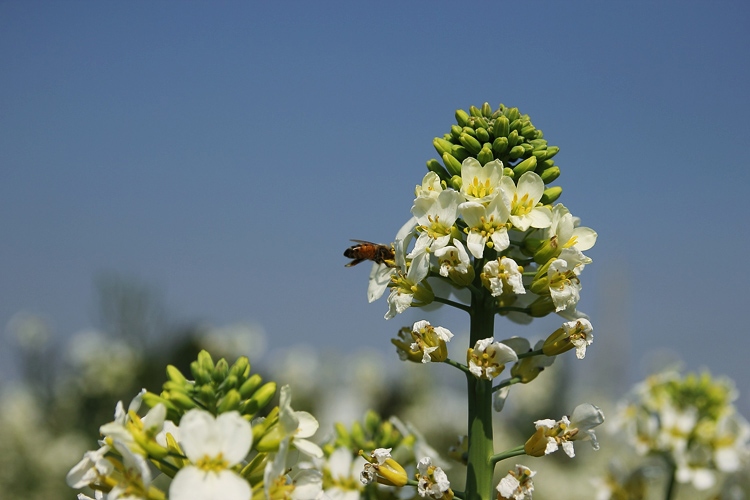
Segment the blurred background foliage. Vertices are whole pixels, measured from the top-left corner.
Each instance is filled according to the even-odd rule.
[[[278,346],[268,352],[269,340],[260,326],[252,323],[216,326],[167,320],[159,294],[142,282],[111,273],[99,276],[95,281],[101,329],[82,331],[59,342],[45,317],[19,312],[6,327],[7,343],[21,372],[17,378],[0,381],[0,497],[49,500],[74,498],[75,493],[65,485],[65,474],[87,449],[94,448],[99,426],[112,420],[116,401],[128,401],[143,387],[157,392],[165,379],[165,365],[172,364],[189,374],[189,364],[201,349],[208,349],[216,360],[223,356],[231,363],[243,354],[249,357],[254,369],[266,379],[292,385],[295,407],[312,412],[322,424],[316,438],[321,443],[331,438],[336,421],[349,427],[371,407],[384,417],[396,416],[419,431],[442,456],[436,461],[445,468],[454,484],[463,484],[462,469],[448,458],[448,450],[465,431],[464,377],[446,365],[404,363],[379,351],[364,349],[358,352],[320,351],[312,338],[309,345]],[[568,415],[579,402],[589,401],[601,406],[608,417],[613,415],[618,394],[608,391],[616,371],[607,370],[581,377],[574,368],[571,356],[563,356],[531,384],[514,387],[502,413],[495,418],[497,452],[523,443],[533,431],[533,420]],[[517,461],[539,471],[534,498],[599,498],[596,487],[610,474],[637,486],[644,496],[624,496],[616,498],[660,498],[663,487],[657,460],[624,479],[623,475],[642,462],[619,436],[607,435],[606,422],[600,436],[602,450],[595,452],[582,442],[577,447],[577,456],[573,461],[560,453],[541,459],[520,456]],[[740,498],[748,489],[747,472],[729,478],[734,497],[722,492],[698,492],[686,487],[677,498]],[[456,331],[451,358],[463,360],[467,336]]]

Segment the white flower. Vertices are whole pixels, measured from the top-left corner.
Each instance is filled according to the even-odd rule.
[[[426,497],[438,500],[442,498],[450,489],[450,483],[444,471],[439,467],[432,466],[431,458],[427,457],[423,457],[417,464],[418,474],[418,492],[421,497]]]
[[[398,278],[394,277],[391,281],[396,284],[391,288],[391,292],[388,298],[389,309],[385,315],[385,319],[391,319],[404,311],[416,301],[418,305],[423,305],[433,301],[434,295],[428,285],[420,283],[427,277],[429,270],[429,254],[425,252],[418,255],[413,259],[406,274],[399,273]]]
[[[523,284],[521,271],[518,265],[514,260],[507,257],[501,257],[501,258],[489,261],[484,265],[483,272],[483,283],[485,279],[492,296],[496,296],[513,293],[518,294],[526,294]]]
[[[561,204],[556,204],[551,211],[551,225],[546,231],[546,238],[551,238],[556,237],[560,248],[575,248],[582,252],[587,250],[593,247],[597,239],[597,233],[593,230],[587,227],[577,227],[578,218],[572,216],[568,209]]]
[[[570,418],[564,416],[557,422],[551,419],[539,420],[535,422],[536,433],[526,443],[527,454],[534,456],[541,456],[556,452],[561,445],[564,452],[572,459],[575,455],[573,441],[580,440],[591,440],[593,449],[598,451],[599,445],[593,429],[604,422],[604,415],[599,408],[591,404],[586,403],[576,407]]]
[[[318,422],[310,413],[303,411],[294,411],[291,406],[291,389],[289,385],[284,385],[281,389],[280,393],[279,412],[279,421],[283,435],[291,437],[291,444],[300,451],[310,456],[319,458],[323,456],[323,451],[318,445],[306,439],[314,435],[319,426]]]
[[[418,223],[417,229],[420,233],[413,250],[407,257],[412,259],[417,255],[426,251],[434,251],[444,247],[449,243],[452,227],[458,217],[458,206],[463,200],[463,196],[455,190],[448,189],[441,192],[436,198],[430,197],[420,197],[415,200],[411,210]]]
[[[509,247],[510,241],[507,230],[507,223],[509,219],[509,213],[502,196],[497,194],[487,206],[473,201],[462,203],[458,208],[468,227],[469,231],[467,238],[467,249],[477,258],[482,258],[485,246],[490,242],[497,251],[501,251]]]
[[[492,379],[499,375],[504,369],[506,364],[510,362],[514,362],[518,360],[516,353],[511,347],[499,342],[495,342],[493,337],[477,341],[474,348],[467,351],[467,362],[471,373],[478,378]]]
[[[71,488],[78,489],[85,487],[92,483],[96,482],[100,478],[104,478],[113,472],[114,468],[111,462],[104,457],[109,452],[110,447],[105,445],[97,450],[85,452],[82,460],[71,469],[66,477],[66,482]]]
[[[424,177],[421,186],[417,185],[415,189],[415,196],[418,198],[437,198],[439,194],[443,191],[439,176],[434,172],[430,171]]]
[[[305,469],[298,471],[292,480],[288,475],[290,468],[287,463],[290,444],[290,438],[287,437],[280,442],[278,451],[269,455],[264,471],[263,484],[266,499],[282,498],[293,500],[316,500],[324,497],[322,486],[323,482],[322,474],[314,469]]]
[[[564,259],[558,258],[553,261],[549,266],[548,273],[550,294],[557,312],[575,307],[580,299],[580,295],[581,285],[574,267],[571,268],[570,264]]]
[[[151,481],[151,472],[147,460],[142,456],[133,452],[123,443],[118,441],[114,441],[114,447],[119,452],[123,459],[121,466],[116,467],[121,474],[120,482],[114,486],[107,496],[107,500],[126,500],[132,498],[146,498]]]
[[[500,184],[507,206],[507,210],[510,214],[510,220],[515,227],[522,231],[526,231],[529,227],[544,228],[551,226],[551,212],[549,208],[542,206],[536,206],[544,193],[544,182],[535,172],[525,172],[518,180],[517,186],[510,177],[501,177]]]
[[[587,346],[592,344],[593,340],[593,336],[591,333],[593,328],[590,322],[586,319],[580,319],[563,323],[562,327],[565,332],[576,349],[576,357],[579,359],[584,359]]]
[[[499,493],[499,498],[506,500],[520,500],[531,499],[534,488],[531,479],[536,473],[525,466],[516,464],[516,471],[510,471],[499,483],[496,488]]]
[[[327,470],[330,475],[331,484],[323,492],[332,500],[359,500],[362,488],[362,484],[358,479],[364,468],[365,460],[359,456],[355,459],[348,448],[340,447],[332,452],[323,468]]]
[[[413,217],[401,227],[396,236],[394,244],[396,268],[387,265],[374,263],[369,277],[368,288],[368,302],[373,302],[382,296],[391,280],[391,276],[399,270],[406,270],[406,249],[414,235],[414,230],[417,222],[415,217]]]
[[[416,352],[421,351],[423,355],[422,359],[422,363],[427,363],[432,361],[432,353],[442,348],[445,354],[445,344],[453,338],[453,334],[447,329],[443,327],[432,327],[428,321],[421,320],[414,323],[412,329],[413,334],[412,337],[416,340],[410,346],[411,351]],[[440,359],[435,360],[445,360],[445,355]]]
[[[435,255],[438,259],[440,267],[439,272],[441,276],[447,277],[451,276],[456,281],[462,282],[461,277],[472,275],[466,284],[469,284],[474,276],[472,272],[471,261],[467,252],[460,240],[454,238],[453,245],[446,246],[435,251]]]
[[[118,401],[115,408],[114,421],[100,426],[100,432],[105,438],[108,437],[125,442],[132,442],[134,439],[126,425],[129,420],[128,412],[138,412],[142,402],[142,398],[146,391],[144,387],[131,401],[126,412],[124,408],[122,401]]]
[[[230,468],[245,459],[251,447],[253,438],[251,425],[236,411],[224,413],[215,418],[208,412],[198,409],[189,410],[182,418],[179,427],[181,440],[180,445],[190,463],[179,471],[170,485],[169,496],[171,500],[247,500],[252,494],[249,483]]]
[[[494,160],[487,163],[483,166],[474,157],[469,157],[462,162],[461,171],[462,184],[461,187],[461,193],[468,201],[475,201],[479,203],[486,203],[496,195],[499,187],[501,178],[503,178],[503,163],[499,160]]]

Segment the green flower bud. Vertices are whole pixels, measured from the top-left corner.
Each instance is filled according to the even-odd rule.
[[[189,384],[182,384],[169,380],[163,384],[162,388],[166,391],[174,391],[183,392],[187,394],[192,390],[192,386]]]
[[[261,384],[262,382],[262,377],[258,374],[254,374],[246,380],[239,388],[239,394],[243,400],[247,399],[252,396]]]
[[[276,394],[277,384],[272,381],[265,384],[257,390],[255,392],[249,400],[242,406],[242,414],[253,414],[253,415],[266,406]]]
[[[212,375],[215,367],[214,363],[210,355],[205,349],[199,352],[197,357],[197,361],[202,369],[211,375]]]
[[[545,295],[537,298],[529,307],[529,312],[532,317],[543,317],[555,311],[556,307],[554,304],[550,295]]]
[[[558,178],[560,174],[560,168],[556,166],[547,169],[543,171],[540,175],[541,179],[545,184],[549,184]]]
[[[541,171],[545,170],[554,166],[554,160],[550,159],[546,159],[538,162],[538,169]]]
[[[520,131],[522,127],[522,124],[520,119],[516,119],[511,121],[509,126],[511,131],[516,131],[521,136]]]
[[[364,423],[365,430],[370,434],[374,435],[376,432],[382,421],[380,417],[376,412],[372,410],[368,410],[365,416]]]
[[[513,169],[515,177],[520,177],[524,173],[532,170],[536,168],[537,164],[537,157],[532,156],[517,164]]]
[[[470,105],[470,113],[472,117],[479,117],[483,114],[481,114],[481,110],[476,107],[472,105],[471,107]]]
[[[463,127],[467,125],[469,121],[469,116],[464,110],[458,109],[460,110],[456,110],[455,115],[456,120],[459,126]]]
[[[514,175],[515,175],[513,169],[512,169],[508,167],[504,167],[503,171],[504,175],[509,177],[509,178],[513,179],[515,178]]]
[[[494,159],[491,149],[488,147],[483,147],[481,151],[478,153],[477,158],[481,165],[484,165]]]
[[[491,118],[493,113],[492,109],[488,102],[485,102],[482,106],[481,111],[483,116],[487,118]]]
[[[238,386],[238,380],[236,376],[230,373],[219,386],[219,389],[225,392],[229,390],[234,389]]]
[[[486,130],[485,131],[489,128],[489,124],[484,117],[474,117],[473,120],[473,125],[476,131],[480,128],[484,128]]]
[[[155,394],[150,392],[146,392],[142,398],[142,402],[150,408],[152,408],[160,403],[164,405],[168,410],[174,411],[178,411],[178,408],[170,401],[164,397]]]
[[[545,241],[539,247],[534,254],[534,261],[540,264],[546,263],[558,257],[563,249],[559,247],[559,243],[556,235]]]
[[[550,147],[545,150],[546,152],[544,160],[548,160],[555,156],[559,151],[559,147],[553,146],[554,147]]]
[[[177,391],[169,391],[169,399],[173,404],[181,409],[185,410],[189,410],[198,407],[195,401],[185,393]]]
[[[458,140],[458,138],[462,132],[462,127],[457,125],[452,125],[451,128],[451,135],[453,139]]]
[[[521,115],[518,109],[518,108],[513,107],[515,108],[510,108],[506,110],[505,115],[508,119],[511,122],[520,118],[522,116]]]
[[[518,145],[514,147],[513,147],[508,154],[509,158],[512,160],[514,160],[521,157],[524,153],[525,152],[523,146],[519,145]]]
[[[211,375],[212,371],[208,371],[203,368],[198,361],[193,361],[190,365],[192,376],[193,374],[194,379],[198,385],[209,384],[211,383]]]
[[[493,142],[492,146],[492,150],[495,156],[499,156],[505,152],[508,148],[508,141],[507,137],[497,137]]]
[[[450,178],[450,176],[443,166],[438,160],[432,159],[426,162],[428,170],[433,172],[437,174],[442,180],[446,180]]]
[[[458,175],[453,175],[455,176],[451,177],[450,182],[451,187],[457,191],[461,191],[462,182],[462,178]]]
[[[257,443],[255,447],[259,452],[269,453],[278,451],[282,437],[282,433],[279,426],[275,425],[261,436],[256,442],[255,437],[255,432],[253,432],[253,441]]]
[[[336,443],[344,446],[349,448],[354,444],[348,431],[343,423],[337,422],[335,425],[335,431],[337,435]]]
[[[549,205],[555,202],[560,196],[562,192],[562,187],[556,186],[545,189],[541,198],[540,202],[545,205]]]
[[[482,127],[479,127],[481,128],[476,129],[476,137],[481,143],[487,142],[490,140],[490,136],[486,129]]]
[[[163,459],[169,454],[169,450],[161,446],[154,441],[148,440],[143,440],[143,443],[138,440],[140,445],[147,453],[149,458],[159,459]]]
[[[238,380],[242,380],[246,379],[249,374],[250,370],[250,364],[248,358],[245,356],[240,356],[233,365],[230,370],[230,375],[237,376]]]
[[[222,413],[236,410],[239,408],[241,401],[240,393],[236,389],[232,389],[221,399],[217,408],[217,413]]]
[[[544,277],[537,278],[532,282],[529,288],[532,292],[538,295],[542,295],[546,292],[549,293],[549,278],[546,276],[542,276]]]
[[[461,175],[461,163],[454,157],[450,154],[444,153],[442,157],[445,166],[450,175]]]
[[[463,132],[463,133],[467,134],[473,137],[476,137],[476,133],[474,129],[471,127],[467,126],[462,128]]]
[[[433,140],[433,144],[438,154],[442,156],[442,154],[447,153],[451,153],[451,149],[453,145],[452,143],[444,139],[439,138],[435,137]]]
[[[559,328],[550,335],[543,345],[543,353],[548,356],[553,356],[561,354],[574,348],[575,346],[571,341],[569,333],[562,328]]]
[[[463,162],[467,158],[472,155],[464,146],[460,145],[453,145],[449,153],[456,158],[459,162]]]
[[[534,126],[529,122],[527,122],[521,129],[520,131],[521,135],[522,135],[527,138],[535,138],[536,134],[536,130]]]
[[[202,385],[198,395],[201,402],[203,402],[205,406],[210,407],[214,407],[216,400],[216,393],[211,385]]]
[[[220,383],[225,380],[228,374],[229,370],[229,365],[225,358],[221,358],[216,364],[212,377],[215,382]]]
[[[508,147],[511,148],[515,147],[520,141],[517,131],[514,130],[509,133],[507,137],[508,141]]]
[[[464,133],[459,137],[459,140],[463,146],[473,154],[477,154],[481,149],[481,143],[474,137],[468,134]]]
[[[510,132],[510,127],[508,118],[504,116],[499,116],[495,121],[493,125],[493,133],[496,138],[503,137],[507,138],[507,137]]]
[[[187,379],[184,376],[179,369],[172,365],[168,365],[166,369],[168,379],[180,385],[187,385],[188,383]]]

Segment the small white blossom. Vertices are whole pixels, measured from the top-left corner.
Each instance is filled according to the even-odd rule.
[[[469,370],[472,374],[478,378],[492,379],[499,375],[504,369],[506,364],[510,362],[514,362],[518,360],[516,353],[511,347],[499,342],[495,342],[493,337],[477,341],[474,348],[468,350],[467,359]]]
[[[499,493],[499,499],[506,500],[520,500],[531,499],[534,488],[531,478],[537,473],[522,465],[517,464],[515,471],[510,471],[506,476],[501,479],[496,488]]]
[[[462,161],[461,172],[461,194],[468,200],[483,204],[488,202],[496,196],[500,183],[501,178],[503,178],[503,163],[499,160],[494,160],[489,162],[482,166],[477,159],[470,157]]]
[[[498,251],[506,250],[511,245],[507,230],[507,225],[510,215],[502,196],[499,194],[491,200],[487,206],[477,202],[471,201],[463,203],[457,208],[468,226],[467,247],[470,253],[477,258],[482,258],[485,246],[491,243],[492,247]]]
[[[526,172],[519,177],[517,185],[510,177],[503,177],[500,181],[500,187],[504,195],[506,202],[507,211],[510,215],[510,220],[515,227],[522,231],[526,231],[529,227],[540,228],[548,228],[552,222],[550,209],[543,206],[537,206],[544,192],[544,183],[537,173],[531,172]]]
[[[463,195],[452,189],[448,189],[441,192],[437,198],[429,197],[420,197],[415,200],[411,210],[418,223],[417,229],[420,233],[414,248],[407,258],[413,258],[421,253],[428,251],[433,252],[446,246],[450,240],[452,227],[458,217],[458,206],[463,200]]]
[[[486,280],[492,296],[496,296],[513,293],[518,294],[525,294],[526,292],[522,280],[522,274],[517,263],[513,259],[506,257],[501,258],[489,261],[484,265],[483,272],[483,281]]]
[[[438,196],[443,190],[439,176],[435,172],[429,171],[424,177],[421,185],[417,185],[415,189],[415,196],[418,198],[437,198]]]
[[[563,323],[562,327],[570,339],[576,350],[576,357],[579,359],[584,359],[587,346],[591,345],[593,341],[593,335],[590,333],[594,330],[591,324],[587,319],[580,319],[575,321],[571,321]]]
[[[433,466],[430,457],[424,457],[417,463],[418,475],[418,492],[421,497],[439,500],[443,498],[445,494],[449,492],[450,488],[450,483],[444,471],[439,467]]]

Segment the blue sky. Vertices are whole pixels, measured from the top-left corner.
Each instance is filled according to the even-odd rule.
[[[171,318],[221,324],[245,320],[261,323],[276,345],[301,342],[349,351],[363,345],[390,349],[388,340],[399,327],[422,317],[419,310],[385,323],[386,303],[366,304],[367,265],[346,269],[342,253],[351,238],[388,242],[408,216],[414,189],[434,152],[431,139],[448,131],[456,109],[484,103],[518,106],[560,151],[556,159],[562,170],[563,203],[600,234],[584,276],[581,308],[593,317],[596,338],[590,362],[604,364],[615,354],[633,379],[642,375],[648,350],[672,350],[691,368],[704,367],[735,378],[746,399],[739,405],[750,414],[750,383],[746,366],[748,282],[747,170],[750,9],[744,2],[479,2],[460,7],[448,2],[337,2],[217,3],[5,2],[0,5],[0,277],[0,326],[22,309],[48,316],[61,338],[97,323],[93,279],[99,272],[114,271],[149,284],[162,293]],[[552,324],[538,321],[523,329],[499,321],[497,336],[545,337]],[[450,328],[463,329],[465,318],[445,312],[439,316]]]

